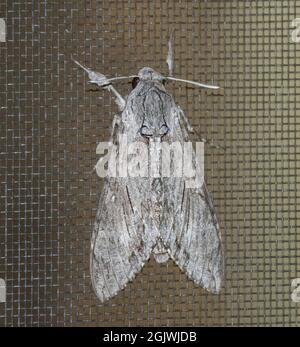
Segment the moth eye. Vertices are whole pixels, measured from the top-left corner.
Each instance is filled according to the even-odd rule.
[[[140,80],[139,77],[134,77],[132,80],[132,89],[136,89],[135,88],[138,84]]]

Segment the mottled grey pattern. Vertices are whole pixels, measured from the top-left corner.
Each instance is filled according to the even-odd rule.
[[[186,188],[186,179],[174,177],[137,177],[113,178],[109,177],[105,179],[104,189],[101,196],[93,232],[91,248],[91,276],[95,292],[101,301],[107,300],[118,293],[141,269],[152,253],[158,262],[165,262],[170,256],[186,274],[196,283],[216,294],[220,290],[223,272],[223,261],[219,228],[210,197],[205,184],[196,189]],[[129,141],[141,141],[149,145],[150,141],[183,142],[189,140],[187,123],[182,111],[175,103],[171,95],[167,93],[162,82],[162,76],[150,68],[143,68],[139,74],[140,81],[128,97],[125,107],[116,120],[112,136],[113,143],[117,146],[120,134],[126,134]]]

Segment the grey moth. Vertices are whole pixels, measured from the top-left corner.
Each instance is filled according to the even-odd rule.
[[[157,262],[164,262],[171,258],[188,277],[198,285],[213,293],[220,292],[223,275],[223,254],[219,227],[212,201],[204,180],[199,186],[191,187],[187,184],[189,179],[183,175],[163,177],[159,167],[155,175],[113,175],[105,177],[92,235],[90,257],[90,268],[92,284],[96,294],[102,302],[111,298],[121,291],[140,271],[152,254]],[[161,158],[160,148],[164,144],[171,144],[175,142],[183,147],[185,142],[189,141],[190,134],[193,130],[183,112],[166,89],[165,82],[171,80],[188,83],[201,87],[214,89],[218,87],[172,77],[173,63],[172,41],[169,44],[168,61],[170,76],[166,77],[151,68],[142,68],[138,75],[110,78],[85,68],[76,61],[88,74],[91,82],[112,92],[115,96],[120,112],[114,118],[110,144],[115,148],[114,155],[117,162],[121,161],[120,139],[125,136],[129,143],[139,143],[143,148],[156,153],[156,161]],[[126,78],[132,79],[133,89],[125,100],[112,85],[114,82]],[[195,152],[192,148],[192,161],[195,162]],[[152,165],[147,163],[146,170]]]

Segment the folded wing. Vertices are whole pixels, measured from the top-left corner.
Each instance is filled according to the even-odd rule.
[[[101,197],[93,233],[91,249],[91,274],[93,286],[96,293],[100,300],[104,301],[116,295],[140,271],[144,264],[149,258],[157,236],[153,231],[149,232],[149,224],[145,223],[146,215],[144,207],[139,203],[140,199],[133,198],[135,194],[139,194],[131,183],[117,179],[110,178],[105,181],[104,189]]]

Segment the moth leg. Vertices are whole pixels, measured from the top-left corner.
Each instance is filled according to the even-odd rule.
[[[117,136],[117,127],[119,127],[121,120],[121,119],[120,115],[116,114],[113,119],[112,128],[110,138],[110,142],[113,143]]]
[[[114,94],[115,98],[114,100],[116,103],[120,111],[123,111],[124,107],[125,109],[126,102],[125,100],[112,85],[110,85],[103,87],[103,88],[109,91]]]
[[[202,142],[208,145],[213,148],[225,151],[225,148],[221,146],[214,143],[213,140],[209,140],[201,136],[190,123],[188,119],[182,109],[178,106],[178,107],[180,111],[179,113],[185,124],[186,128],[189,133],[196,134],[201,142]]]
[[[106,89],[111,92],[115,95],[115,102],[116,102],[121,112],[124,108],[126,103],[124,99],[110,83],[109,79],[104,75],[98,72],[96,72],[90,69],[85,67],[79,63],[79,62],[72,58],[73,61],[85,71],[88,75],[90,80],[88,83],[93,84],[95,84],[104,89]]]
[[[121,119],[122,118],[118,115],[115,115],[113,119],[112,128],[109,142],[112,144],[113,144],[117,136],[117,132],[116,130],[120,123]],[[93,168],[83,179],[85,182],[96,170],[96,168],[99,161],[98,161],[96,165]],[[98,159],[101,160],[101,159],[102,158]]]
[[[117,136],[118,132],[118,129],[117,129],[119,126],[121,118],[119,115],[115,115],[113,120],[111,133],[109,143],[109,148],[111,148],[114,144],[116,141]],[[104,157],[101,157],[98,161],[96,165],[94,167],[92,171],[92,174],[96,169],[97,165],[102,161]]]
[[[184,122],[187,130],[188,132],[193,133],[194,131],[194,130],[185,114],[181,108],[179,107],[181,106],[177,106],[179,110],[179,114]]]
[[[225,148],[217,144],[215,144],[213,140],[209,140],[200,136],[202,135],[200,134],[193,128],[193,129],[192,133],[196,134],[200,141],[204,143],[204,144],[216,149],[220,150],[225,151]]]

